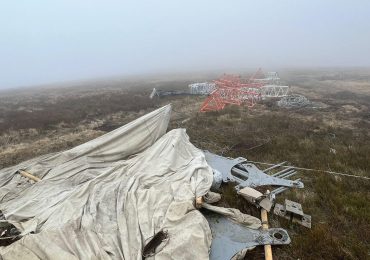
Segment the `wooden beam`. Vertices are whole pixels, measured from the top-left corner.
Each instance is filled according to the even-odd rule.
[[[197,197],[195,203],[196,208],[199,208],[197,209],[201,208],[204,201],[203,202],[203,197],[201,196],[199,197]]]
[[[262,229],[268,229],[268,217],[267,212],[266,210],[262,208],[261,211]],[[265,260],[272,260],[272,250],[271,245],[266,245],[264,246],[265,256]]]
[[[23,170],[19,170],[19,172],[22,176],[30,179],[36,182],[39,182],[41,179]]]

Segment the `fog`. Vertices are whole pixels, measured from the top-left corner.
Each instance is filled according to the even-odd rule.
[[[181,1],[138,1],[56,0],[52,1],[38,0],[26,1],[2,0],[0,6],[0,88],[16,87],[92,78],[158,73],[189,72],[216,70],[231,72],[236,69],[264,67],[274,69],[286,67],[370,66],[370,1],[321,1],[317,0],[297,1],[225,1],[206,0],[198,1],[191,0]]]

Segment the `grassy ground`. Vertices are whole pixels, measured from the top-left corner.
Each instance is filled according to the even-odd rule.
[[[292,92],[304,94],[311,100],[319,104],[319,108],[304,108],[289,110],[277,107],[275,101],[270,100],[257,105],[253,110],[237,107],[230,107],[220,112],[198,113],[203,97],[169,97],[156,100],[148,99],[151,88],[176,89],[186,87],[188,80],[124,82],[100,83],[92,89],[83,85],[61,89],[39,90],[30,90],[25,94],[20,92],[4,93],[0,97],[0,167],[6,167],[37,155],[67,149],[96,137],[134,119],[157,107],[170,102],[174,105],[170,128],[186,127],[191,140],[196,146],[225,156],[236,157],[242,156],[251,160],[274,163],[286,161],[295,166],[342,172],[370,177],[370,72],[365,70],[325,71],[285,71],[281,73],[287,84],[292,85]],[[330,175],[318,172],[300,172],[300,176],[305,184],[305,189],[290,191],[280,195],[279,200],[289,198],[302,204],[304,212],[312,216],[312,229],[290,224],[281,218],[270,215],[271,226],[287,228],[293,242],[289,246],[273,247],[275,259],[370,259],[370,181]],[[239,208],[246,213],[258,216],[258,211],[237,196],[231,187],[225,186],[223,190],[223,200],[221,204]],[[259,248],[252,251],[247,257],[254,259],[263,259],[263,250]]]
[[[370,152],[370,143],[367,131],[358,131],[333,127],[323,127],[322,120],[306,120],[285,115],[288,112],[270,112],[269,114],[251,115],[252,113],[235,108],[212,114],[200,114],[187,123],[188,132],[194,144],[201,148],[216,151],[226,156],[235,157],[242,156],[254,161],[271,162],[278,162],[287,161],[294,165],[304,167],[335,171],[367,176],[370,168],[369,156]],[[299,226],[293,226],[277,217],[272,217],[273,226],[288,228],[293,241],[290,246],[277,249],[275,255],[283,258],[326,259],[335,258],[365,259],[369,257],[370,229],[370,194],[370,181],[350,178],[329,176],[323,173],[302,172],[301,176],[306,186],[304,190],[292,191],[279,197],[289,198],[302,204],[305,212],[312,215],[313,225],[311,231]],[[235,193],[226,188],[225,198],[228,204],[245,210],[244,201],[237,199]],[[336,153],[332,153],[329,149],[335,149]]]

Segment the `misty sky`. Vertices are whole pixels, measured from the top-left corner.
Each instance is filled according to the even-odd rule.
[[[340,66],[370,66],[370,1],[325,1],[321,0],[261,1],[234,0],[230,1],[204,0],[194,0],[178,1],[174,0],[140,1],[88,0],[1,0],[0,5],[0,88],[111,76],[153,73],[189,72],[203,70],[222,69],[229,73],[232,69],[265,67],[272,69],[279,67]]]

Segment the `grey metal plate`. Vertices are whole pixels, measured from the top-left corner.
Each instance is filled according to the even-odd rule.
[[[236,186],[236,189],[240,189],[246,187],[255,187],[268,185],[275,186],[282,186],[299,188],[303,188],[304,184],[299,181],[294,181],[280,178],[271,176],[266,174],[262,171],[257,168],[254,164],[248,163],[243,163],[242,165],[243,169],[238,168],[236,167],[232,168],[232,175],[235,176],[235,175],[240,176],[235,180],[240,184]]]
[[[270,244],[273,245],[282,245],[290,243],[290,238],[286,230],[279,228],[273,228],[266,230],[254,230],[246,227],[234,222],[226,217],[218,214],[206,212],[205,216],[209,223],[212,233],[212,242],[210,256],[210,260],[227,260],[232,258],[237,253],[244,249],[260,245]]]
[[[297,215],[302,216],[304,215],[301,204],[298,203],[290,200],[285,199],[285,210],[288,212],[290,212]]]
[[[241,157],[234,159],[230,159],[211,153],[208,151],[204,151],[205,157],[207,162],[212,168],[217,170],[218,171],[222,174],[223,182],[235,181],[232,175],[231,174],[231,170],[234,166],[243,162],[247,161],[246,159]]]
[[[267,185],[276,186],[282,186],[300,188],[304,187],[303,183],[299,181],[294,181],[286,179],[275,177],[268,175],[259,169],[253,164],[247,163],[247,159],[240,157],[235,159],[231,159],[214,154],[208,151],[204,151],[207,163],[217,172],[221,173],[223,182],[237,182],[238,184],[235,188],[238,190],[245,187],[255,187]],[[220,183],[215,180],[214,185],[215,187],[219,187]]]
[[[284,218],[293,222],[293,223],[297,223],[308,228],[311,228],[311,216],[306,214],[303,214],[303,216],[297,215],[295,215],[292,213],[287,212],[284,205],[283,205],[276,203],[274,209],[274,214]]]

